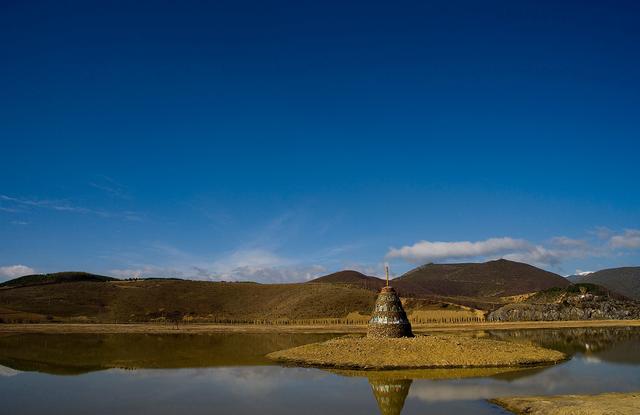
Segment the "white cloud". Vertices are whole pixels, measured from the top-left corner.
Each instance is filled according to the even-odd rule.
[[[559,236],[551,239],[551,244],[557,246],[561,247],[574,248],[585,248],[589,246],[588,241],[581,239],[574,239],[564,236]]]
[[[613,235],[615,232],[609,228],[602,226],[598,226],[588,233],[595,235],[598,238],[604,240],[609,239],[611,235]]]
[[[612,248],[617,249],[640,249],[640,230],[634,229],[626,229],[623,234],[611,236],[609,240],[609,244]]]
[[[267,283],[284,283],[306,281],[328,273],[324,266],[304,264],[285,258],[265,249],[241,249],[224,254],[214,261],[206,261],[171,247],[163,246],[163,251],[178,261],[174,265],[160,266],[146,265],[110,270],[110,274],[120,278],[169,277],[199,280],[220,281],[251,281]]]
[[[541,267],[556,267],[570,259],[603,256],[610,254],[610,250],[605,247],[602,242],[594,245],[588,240],[571,238],[564,236],[558,236],[550,239],[546,244],[536,244],[526,240],[508,237],[494,238],[473,242],[468,241],[440,242],[421,241],[415,244],[396,249],[392,248],[387,254],[387,258],[398,258],[413,263],[440,262],[448,262],[458,260],[488,260],[501,258],[530,264]]]
[[[387,258],[397,258],[411,263],[448,262],[459,260],[488,260],[502,258],[530,264],[541,267],[560,267],[565,261],[593,257],[612,257],[623,254],[618,251],[640,249],[640,229],[627,229],[620,234],[608,228],[600,227],[588,233],[593,236],[583,239],[576,239],[565,236],[556,236],[543,243],[535,243],[525,240],[508,237],[494,238],[474,242],[468,241],[436,242],[425,240],[399,248],[391,248],[386,255]]]
[[[536,265],[557,265],[566,259],[572,256],[569,251],[565,251],[549,249],[539,245],[531,246],[521,252],[504,255],[505,259]]]
[[[421,241],[409,246],[405,246],[400,248],[391,248],[387,254],[387,258],[400,258],[413,263],[480,257],[500,255],[515,251],[527,249],[529,245],[528,241],[507,237],[501,238],[492,238],[482,241],[472,242],[468,241],[448,242],[441,242]]]
[[[222,273],[228,272],[238,268],[266,268],[290,265],[292,261],[286,259],[268,250],[256,248],[251,249],[239,249],[223,255],[211,265]]]
[[[233,281],[253,281],[275,283],[306,281],[326,273],[326,269],[319,265],[307,265],[278,255],[268,250],[256,248],[252,249],[239,249],[223,256],[204,269],[210,269],[209,279]]]
[[[26,275],[34,274],[36,272],[33,268],[23,265],[12,265],[0,267],[0,280],[11,279],[19,277]]]
[[[298,266],[262,267],[251,267],[247,266],[235,268],[229,272],[220,274],[217,279],[233,281],[254,281],[268,283],[286,283],[307,281],[320,276],[326,274],[327,270],[323,267],[319,265],[309,265],[307,266],[302,265]]]

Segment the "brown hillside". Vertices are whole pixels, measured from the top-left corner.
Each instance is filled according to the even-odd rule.
[[[430,264],[416,268],[393,280],[393,284],[403,296],[426,296],[431,295],[457,297],[503,297],[539,291],[555,287],[565,287],[570,284],[566,279],[558,275],[527,264],[502,259],[483,263],[443,264]]]
[[[320,283],[343,284],[360,287],[361,288],[377,291],[385,285],[385,281],[379,278],[371,276],[368,276],[357,271],[351,270],[344,270],[320,277],[309,282],[314,283]]]
[[[376,293],[367,290],[339,285],[323,284],[280,284],[232,283],[168,280],[151,280],[106,282],[102,283],[76,282],[0,289],[0,308],[27,313],[33,313],[55,318],[104,322],[150,321],[167,317],[176,312],[198,320],[225,319],[278,319],[343,318],[352,312],[371,313]]]

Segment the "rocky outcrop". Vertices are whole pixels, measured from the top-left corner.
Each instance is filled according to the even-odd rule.
[[[487,317],[488,321],[547,321],[570,320],[586,320],[593,319],[597,320],[634,319],[640,319],[640,303],[630,300],[615,298],[608,295],[596,295],[583,292],[575,295],[565,294],[558,301],[551,303],[519,303],[506,305],[490,313]]]

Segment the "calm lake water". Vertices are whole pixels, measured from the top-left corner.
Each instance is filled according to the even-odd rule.
[[[449,370],[405,372],[334,373],[318,369],[279,367],[263,357],[268,352],[335,337],[331,335],[285,334],[255,334],[139,335],[135,334],[85,335],[0,334],[0,398],[2,413],[11,414],[115,414],[153,413],[158,414],[378,414],[498,414],[506,412],[486,401],[492,397],[519,395],[584,394],[640,390],[640,331],[637,327],[607,329],[520,330],[470,333],[466,335],[490,336],[511,341],[530,341],[571,354],[571,360],[555,366],[510,372]]]

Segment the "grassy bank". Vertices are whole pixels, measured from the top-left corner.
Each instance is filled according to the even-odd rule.
[[[569,395],[534,397],[517,397],[493,399],[492,402],[503,407],[508,410],[517,414],[548,415],[572,415],[576,414],[593,415],[607,414],[628,415],[637,415],[640,407],[640,392],[634,393],[608,393],[597,395]]]

